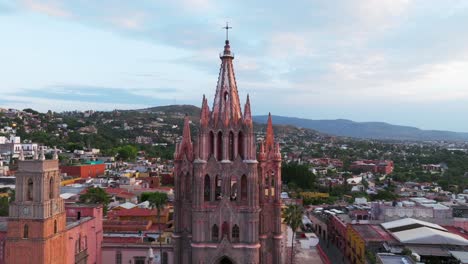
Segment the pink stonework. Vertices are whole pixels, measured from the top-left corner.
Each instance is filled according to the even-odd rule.
[[[281,226],[281,156],[279,146],[274,139],[271,117],[269,115],[266,140],[260,145],[260,151],[256,153],[256,141],[253,128],[249,96],[242,115],[233,65],[234,57],[230,50],[229,42],[227,39],[221,56],[221,65],[213,107],[210,112],[207,99],[203,96],[198,139],[192,143],[188,116],[185,120],[182,141],[178,144],[174,155],[175,165],[175,197],[174,206],[175,210],[174,251],[174,263],[181,264],[195,263],[200,264],[234,263],[238,264],[281,263],[281,243],[282,239]]]

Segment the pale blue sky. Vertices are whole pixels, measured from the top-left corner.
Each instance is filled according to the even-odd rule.
[[[405,0],[241,1],[184,0],[101,1],[89,0],[30,0],[20,1],[0,0],[0,107],[33,108],[40,110],[130,109],[176,103],[201,105],[202,93],[212,100],[220,63],[218,53],[222,50],[224,39],[223,24],[228,20],[233,28],[230,35],[241,101],[245,101],[246,94],[250,93],[254,114],[264,114],[270,111],[274,114],[319,119],[347,118],[357,121],[381,121],[430,129],[468,131],[468,7],[468,1]]]

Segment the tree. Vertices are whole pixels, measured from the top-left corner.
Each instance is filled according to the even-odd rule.
[[[102,204],[103,206],[104,214],[106,214],[108,209],[107,207],[110,201],[110,199],[106,192],[101,188],[97,187],[90,187],[92,188],[88,188],[85,194],[81,195],[79,199],[81,203],[90,204]]]
[[[295,233],[302,223],[302,220],[303,210],[302,206],[292,204],[287,207],[285,213],[285,223],[291,228],[293,233],[292,235],[291,264],[293,263],[294,249],[294,245]]]
[[[166,193],[158,192],[153,192],[146,195],[144,192],[142,195],[142,199],[144,194],[148,201],[151,208],[155,208],[157,209],[158,223],[158,228],[160,231],[159,239],[160,245],[160,258],[162,258],[162,253],[163,255],[162,248],[162,237],[161,222],[160,218],[161,216],[161,212],[164,208],[168,200],[168,197]]]
[[[136,158],[138,151],[136,147],[130,145],[126,145],[126,146],[119,147],[117,151],[118,155],[118,158],[124,160],[133,160]]]

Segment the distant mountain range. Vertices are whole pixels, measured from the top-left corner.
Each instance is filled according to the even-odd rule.
[[[322,133],[338,136],[368,139],[391,140],[424,141],[468,141],[468,133],[433,130],[424,130],[413,127],[407,126],[394,125],[382,122],[356,122],[344,119],[328,120],[315,120],[300,118],[280,116],[272,116],[274,125],[290,125],[303,128],[312,129]],[[158,111],[172,113],[185,113],[194,118],[198,117],[200,113],[200,108],[192,105],[171,105],[167,106],[162,106],[144,109],[143,111],[149,111],[156,112]],[[267,115],[255,116],[252,118],[256,123],[263,124],[267,123]]]
[[[413,127],[407,126],[394,125],[382,122],[356,122],[349,120],[342,119],[332,120],[313,120],[300,118],[279,116],[272,116],[273,122],[275,124],[291,125],[299,127],[313,129],[323,133],[339,136],[368,139],[393,140],[422,141],[468,141],[468,133],[433,130],[424,130]],[[253,121],[260,123],[266,123],[267,119],[266,115],[261,116],[254,116]]]

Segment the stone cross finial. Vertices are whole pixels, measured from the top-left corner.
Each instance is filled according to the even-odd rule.
[[[38,149],[37,147],[34,151],[33,159],[36,160],[38,159]]]
[[[22,147],[21,146],[19,156],[19,160],[24,160],[24,152]]]
[[[39,159],[41,160],[45,160],[45,155],[44,151],[45,147],[43,145],[41,148],[41,153]]]
[[[53,160],[57,160],[58,158],[58,151],[55,145],[54,148]]]

